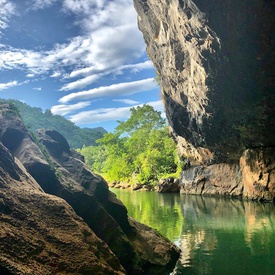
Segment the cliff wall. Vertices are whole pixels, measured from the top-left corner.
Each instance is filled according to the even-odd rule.
[[[181,156],[188,159],[182,176],[183,192],[200,193],[242,195],[249,198],[271,200],[275,193],[274,170],[275,121],[274,102],[275,97],[274,88],[275,34],[273,29],[275,24],[275,1],[259,0],[245,1],[187,0],[133,0],[138,14],[138,23],[147,45],[147,51],[155,66],[160,80],[167,119],[170,126],[172,136],[178,145],[178,151]],[[207,184],[210,188],[198,188],[198,182]],[[250,167],[244,160],[249,157]],[[223,169],[228,173],[220,173]]]

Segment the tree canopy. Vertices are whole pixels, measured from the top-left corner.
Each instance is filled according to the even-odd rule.
[[[165,123],[165,119],[161,118],[161,112],[155,110],[150,106],[146,104],[140,107],[130,109],[131,113],[130,118],[123,122],[118,120],[118,125],[113,133],[107,133],[101,138],[97,140],[98,146],[83,147],[80,151],[85,157],[86,161],[96,173],[104,174],[108,181],[122,181],[146,183],[155,182],[163,176],[178,173],[180,164],[176,151],[176,147],[168,132],[168,128]]]

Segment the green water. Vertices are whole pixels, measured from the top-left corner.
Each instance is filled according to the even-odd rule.
[[[129,215],[157,230],[181,248],[181,256],[173,274],[206,274],[223,275],[230,274],[243,275],[241,274],[256,275],[275,275],[275,208],[273,204],[266,204],[221,198],[179,195],[180,194],[159,194],[155,192],[135,191],[131,191],[111,189],[122,201],[127,207]]]

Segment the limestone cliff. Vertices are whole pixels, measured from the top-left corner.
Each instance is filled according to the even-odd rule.
[[[147,45],[147,51],[155,66],[159,75],[167,118],[172,135],[178,146],[179,154],[188,159],[182,178],[184,192],[241,195],[254,199],[272,199],[275,193],[274,164],[275,124],[274,102],[275,98],[274,87],[275,35],[273,30],[275,21],[275,1],[259,0],[230,1],[202,0],[133,0],[138,14],[138,23]],[[253,179],[246,173],[252,166]],[[249,154],[249,169],[245,160]]]
[[[32,274],[37,270],[42,270],[35,274],[54,274],[60,272],[67,274],[156,274],[171,271],[179,255],[179,250],[172,244],[153,230],[131,219],[127,214],[127,210],[120,200],[110,191],[104,179],[92,173],[83,161],[83,157],[76,152],[71,150],[65,138],[57,132],[52,130],[40,130],[35,134],[31,134],[25,126],[15,110],[9,104],[2,104],[0,108],[0,143],[2,150],[0,154],[0,235],[1,241],[0,274],[2,269],[9,274]],[[26,252],[22,255],[15,241],[23,237],[22,246]],[[50,273],[44,272],[54,259],[54,267],[50,269]],[[14,231],[11,237],[4,232]],[[17,165],[21,167],[22,172],[16,170]],[[18,258],[18,265],[12,265]],[[71,264],[69,255],[73,255]],[[13,240],[10,247],[9,240]],[[31,235],[35,238],[27,237]]]

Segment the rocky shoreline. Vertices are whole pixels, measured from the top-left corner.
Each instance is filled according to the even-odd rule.
[[[254,197],[248,192],[254,193],[248,189],[255,188],[256,182],[251,182],[250,177],[246,177],[241,174],[244,169],[246,174],[252,173],[251,171],[247,171],[247,167],[233,166],[224,165],[216,165],[205,167],[197,167],[183,171],[180,179],[171,177],[162,179],[156,184],[144,184],[136,183],[132,184],[125,182],[112,182],[107,184],[111,188],[122,189],[136,191],[151,191],[161,193],[177,193],[193,195],[208,196],[231,197],[250,200],[271,203],[272,201],[275,205],[275,196],[266,190],[263,185],[257,185],[258,192],[262,192],[260,197],[255,194]],[[262,165],[262,170],[268,170],[269,168]],[[259,172],[266,177],[267,173]],[[259,171],[254,177],[254,179],[258,177]],[[235,182],[229,182],[233,178]],[[229,175],[234,172],[234,176]],[[247,181],[241,180],[247,178]],[[231,189],[230,186],[234,186]]]
[[[179,193],[181,188],[179,179],[173,177],[169,177],[169,178],[160,179],[158,183],[156,184],[144,184],[136,183],[132,184],[125,182],[114,182],[108,183],[109,188],[126,189],[136,191],[155,191],[159,193]]]

